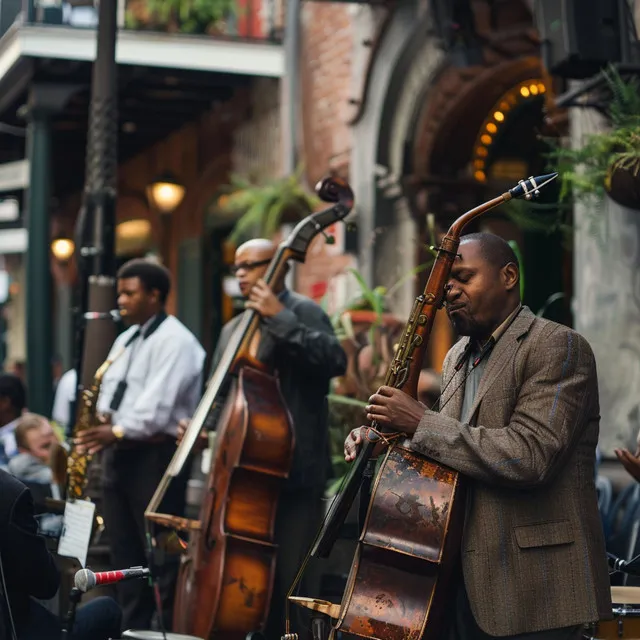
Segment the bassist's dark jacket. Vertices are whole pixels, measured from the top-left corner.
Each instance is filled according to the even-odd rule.
[[[290,488],[324,488],[330,470],[326,399],[331,378],[344,374],[347,364],[347,357],[335,335],[329,318],[319,305],[308,298],[285,289],[278,297],[286,308],[273,317],[261,319],[261,340],[257,358],[271,366],[277,371],[283,397],[292,417],[296,438],[293,463],[288,483]],[[212,361],[213,373],[243,314],[240,314],[227,323],[222,329]]]

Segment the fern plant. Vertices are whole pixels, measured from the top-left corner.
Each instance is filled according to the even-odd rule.
[[[230,185],[222,190],[228,192],[220,196],[215,204],[218,210],[233,214],[240,214],[229,236],[229,242],[236,243],[250,234],[263,237],[271,237],[278,229],[284,220],[294,220],[301,219],[310,214],[321,202],[317,196],[308,192],[301,184],[303,168],[299,167],[292,175],[258,184],[239,175],[231,175]]]
[[[579,148],[567,148],[559,146],[556,141],[548,141],[552,148],[548,158],[557,167],[561,180],[560,201],[566,199],[570,194],[579,199],[588,199],[594,197],[601,197],[610,191],[612,178],[615,172],[619,170],[630,172],[635,178],[640,170],[640,86],[637,79],[624,80],[615,68],[611,67],[603,73],[612,96],[607,110],[611,125],[610,130],[593,134],[587,135]]]

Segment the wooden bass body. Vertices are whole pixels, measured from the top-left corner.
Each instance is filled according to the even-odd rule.
[[[221,413],[214,457],[201,510],[202,530],[192,533],[188,553],[183,557],[178,582],[174,613],[174,625],[177,632],[195,635],[208,640],[232,640],[244,638],[249,632],[261,630],[266,622],[270,604],[275,570],[276,552],[274,533],[278,499],[291,465],[294,443],[293,426],[281,394],[277,378],[261,369],[257,363],[251,364],[239,363],[239,372]]]
[[[408,446],[396,445],[389,450],[376,477],[363,531],[359,541],[341,606],[342,614],[334,628],[345,633],[383,640],[440,640],[447,607],[445,598],[449,593],[448,584],[453,576],[460,548],[464,513],[464,489],[460,474],[413,452]]]

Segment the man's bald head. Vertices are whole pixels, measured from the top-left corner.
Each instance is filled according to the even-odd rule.
[[[276,247],[274,243],[270,240],[265,238],[257,238],[245,242],[236,249],[236,254],[250,252],[250,253],[257,252],[265,256],[272,257],[275,255]]]
[[[510,263],[514,264],[519,268],[519,261],[514,251],[507,241],[497,235],[486,232],[478,232],[465,235],[461,237],[460,242],[461,246],[468,242],[476,242],[481,256],[488,263],[498,269],[500,269]]]

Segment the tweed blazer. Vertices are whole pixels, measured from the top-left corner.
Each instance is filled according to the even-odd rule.
[[[455,365],[470,339],[464,337],[448,352],[443,369],[443,395],[440,413],[426,412],[411,442],[413,449],[463,474],[468,488],[464,534],[461,552],[464,581],[476,623],[487,633],[494,636],[517,635],[612,618],[610,590],[604,540],[595,489],[595,452],[599,430],[599,402],[595,359],[587,340],[568,327],[537,317],[525,306],[498,341],[487,362],[467,424],[459,421],[464,393],[465,368],[455,371]]]

